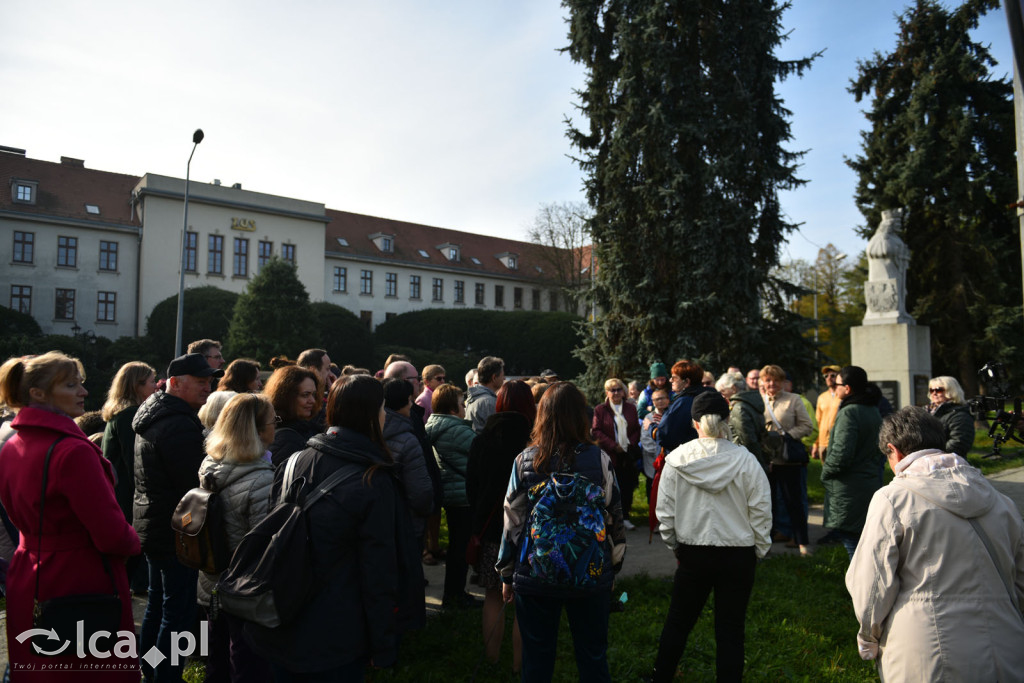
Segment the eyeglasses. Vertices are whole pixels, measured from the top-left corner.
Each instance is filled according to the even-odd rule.
[[[929,389],[929,393],[945,393],[945,388],[943,387],[930,387]]]
[[[839,374],[832,372],[828,372],[830,373],[826,373],[825,376],[826,378],[831,377],[837,377],[838,375]]]
[[[621,393],[625,390],[619,387],[615,387],[607,390],[610,393]]]
[[[276,425],[282,423],[283,420],[281,416],[277,415],[272,422],[265,423],[265,427],[266,426]]]
[[[847,386],[847,384],[837,381],[835,384],[836,387],[845,386]]]
[[[211,360],[223,360],[223,355],[219,354],[217,355],[205,355],[204,357]]]

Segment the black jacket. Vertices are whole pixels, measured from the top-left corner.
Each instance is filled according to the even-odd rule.
[[[307,447],[307,441],[314,435],[323,431],[316,421],[293,420],[280,424],[276,429],[274,439],[269,448],[271,455],[271,461],[275,468],[279,467],[293,454],[303,450]]]
[[[494,543],[500,543],[503,525],[502,507],[516,456],[526,448],[531,432],[531,425],[525,416],[516,412],[499,412],[489,416],[482,431],[472,441],[468,460],[466,488],[472,512],[471,534],[483,534],[482,540]]]
[[[322,587],[291,623],[270,629],[247,623],[246,630],[262,656],[294,672],[319,672],[362,659],[372,659],[376,666],[388,667],[396,661],[398,636],[406,629],[422,627],[425,622],[423,579],[419,545],[413,535],[411,522],[399,481],[392,475],[393,468],[379,447],[363,435],[343,429],[336,433],[318,434],[310,439],[309,447],[297,454],[295,478],[305,478],[307,492],[343,467],[359,472],[359,476],[346,479],[307,511],[313,555],[313,578]],[[281,488],[286,467],[275,470],[275,489]],[[365,470],[378,465],[373,475],[366,479]]]
[[[182,497],[191,489],[199,486],[198,469],[205,457],[203,429],[196,412],[182,399],[161,391],[153,394],[140,407],[132,422],[132,428],[136,434],[134,462],[135,490],[133,504],[133,525],[138,534],[144,553],[174,554],[174,539],[170,524],[172,513]]]

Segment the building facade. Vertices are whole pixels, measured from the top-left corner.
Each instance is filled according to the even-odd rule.
[[[545,269],[544,248],[534,244],[328,209],[323,204],[244,190],[241,185],[191,182],[184,258],[186,287],[211,285],[240,294],[266,261],[275,256],[293,262],[312,300],[339,304],[359,316],[371,329],[396,314],[429,308],[473,308],[489,310],[561,310],[563,301],[558,284]],[[0,249],[7,251],[0,280],[0,303],[33,316],[45,333],[68,334],[78,330],[110,338],[144,335],[148,316],[158,302],[178,293],[181,262],[185,180],[152,174],[134,176],[87,169],[83,161],[64,157],[57,163],[28,158],[23,150],[0,146]]]

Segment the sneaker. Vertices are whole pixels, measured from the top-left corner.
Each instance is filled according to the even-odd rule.
[[[630,520],[626,519],[625,521],[624,519],[624,526],[627,531],[631,531],[635,529],[636,528],[635,526]]]

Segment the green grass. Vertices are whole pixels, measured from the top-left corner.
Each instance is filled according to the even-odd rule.
[[[759,563],[747,619],[746,662],[745,679],[755,681],[877,681],[874,665],[860,660],[855,645],[856,621],[842,580],[847,566],[845,550],[835,547],[822,549],[811,559],[783,555]],[[483,652],[479,610],[442,614],[429,620],[426,630],[408,635],[402,643],[400,662],[392,669],[373,672],[369,679],[376,682],[395,681],[453,682],[470,680]],[[625,612],[611,615],[608,658],[613,681],[636,681],[652,667],[671,592],[671,580],[641,576],[622,580],[616,587],[616,595],[625,590],[630,595]],[[709,603],[689,639],[680,669],[686,681],[714,681],[715,658],[713,614]],[[578,681],[568,625],[563,616],[554,681]],[[517,681],[511,670],[511,646],[507,634],[498,666],[482,665],[476,681]]]

